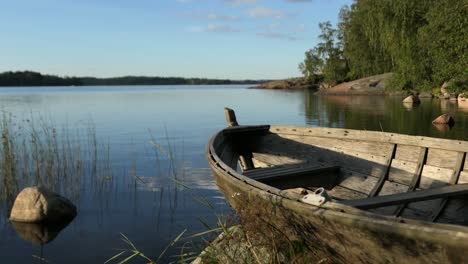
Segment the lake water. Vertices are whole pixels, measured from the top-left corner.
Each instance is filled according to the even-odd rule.
[[[223,107],[235,108],[239,124],[261,124],[339,127],[468,140],[468,105],[451,101],[423,100],[421,105],[412,107],[404,106],[399,97],[344,97],[336,96],[320,97],[308,92],[295,92],[247,89],[247,86],[118,86],[114,87],[84,87],[0,88],[0,110],[11,114],[15,124],[22,129],[19,123],[44,120],[59,128],[64,127],[72,133],[91,123],[98,141],[103,147],[110,168],[103,180],[98,181],[85,174],[73,186],[72,199],[78,207],[78,216],[50,242],[43,245],[32,244],[24,234],[19,234],[7,219],[9,209],[6,202],[0,209],[0,258],[3,263],[29,263],[33,262],[66,263],[102,263],[120,251],[114,249],[127,247],[121,239],[121,233],[126,235],[139,249],[152,259],[157,259],[160,253],[177,235],[186,230],[184,237],[206,230],[205,223],[214,227],[216,220],[215,213],[230,213],[229,208],[215,186],[205,158],[205,146],[210,136],[225,126]],[[449,113],[457,120],[453,128],[432,126],[431,121],[441,113]],[[165,262],[172,255],[180,254],[182,245],[192,239],[185,238],[166,254]],[[177,174],[171,173],[172,161],[177,166]],[[20,189],[30,181],[24,180],[18,183]],[[214,210],[204,204],[205,199],[213,206]],[[182,184],[189,188],[182,187],[174,182]]]

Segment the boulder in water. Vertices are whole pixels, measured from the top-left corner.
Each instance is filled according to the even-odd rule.
[[[16,198],[10,216],[10,221],[29,223],[56,223],[69,222],[76,216],[77,212],[76,207],[67,199],[57,194],[42,187],[28,187],[21,191]]]
[[[411,95],[407,97],[403,100],[403,103],[408,104],[418,104],[420,103],[420,99],[419,99],[418,95]]]
[[[446,124],[451,126],[455,124],[453,117],[447,114],[442,114],[444,115],[441,115],[431,122],[434,124]]]

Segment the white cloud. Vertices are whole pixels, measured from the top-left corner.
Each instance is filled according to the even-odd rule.
[[[233,6],[237,6],[248,5],[254,4],[258,1],[254,0],[224,0],[224,1]]]
[[[224,24],[209,24],[206,29],[207,32],[239,32],[239,30],[232,27],[228,25]]]
[[[280,11],[274,10],[270,8],[264,7],[256,7],[248,10],[247,12],[250,17],[257,18],[283,18],[287,15],[286,14]]]
[[[228,15],[222,15],[211,13],[207,15],[206,18],[210,20],[222,20],[226,21],[235,20],[238,18],[236,16]]]
[[[267,31],[265,32],[261,32],[257,33],[257,36],[259,36],[271,39],[278,39],[282,40],[295,41],[301,40],[303,39],[294,35],[282,33],[280,32]]]
[[[240,30],[226,24],[209,24],[206,26],[191,26],[186,29],[188,31],[194,33],[210,32],[217,33],[229,33],[240,32]]]

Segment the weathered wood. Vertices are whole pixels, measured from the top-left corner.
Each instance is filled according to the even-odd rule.
[[[449,169],[431,166],[429,165],[425,165],[423,169],[419,186],[419,188],[423,189],[427,189],[435,187],[443,186],[448,185],[448,183],[453,173],[453,169]]]
[[[361,154],[366,154],[370,156],[374,155],[376,156],[387,157],[391,152],[393,148],[393,144],[373,142],[358,141],[349,139],[329,138],[318,137],[310,136],[306,136],[284,135],[284,137],[289,139],[296,140],[301,143],[315,146],[321,148],[328,149],[348,154],[352,153],[357,156]]]
[[[245,170],[249,170],[254,168],[254,165],[252,159],[252,153],[250,152],[246,152],[244,153],[236,153],[240,155],[239,156],[238,159],[241,164],[242,169]],[[229,127],[238,127],[239,125],[237,121],[236,116],[234,110],[226,107],[227,108],[224,108],[225,115],[228,126]],[[255,128],[247,126],[243,126],[245,127],[235,128],[225,129],[225,131],[223,131],[223,134],[232,134],[235,132],[239,133],[242,132],[246,133],[245,132],[249,133],[253,130],[262,130],[260,131],[266,130],[264,126],[257,127]],[[268,128],[269,130],[269,125]],[[236,163],[237,165],[237,160]]]
[[[288,166],[289,167],[277,168],[257,169],[244,172],[243,174],[248,177],[258,181],[280,189],[287,189],[299,187],[323,187],[327,189],[333,188],[336,185],[340,167],[336,166],[327,167],[307,166],[303,167],[299,166],[294,167]]]
[[[234,110],[226,107],[225,109],[224,107],[224,111],[227,123],[229,127],[238,126],[238,124]]]
[[[388,178],[389,172],[391,167],[392,161],[394,158],[396,153],[397,147],[396,143],[393,147],[392,152],[392,153],[388,158],[386,166],[386,168],[380,177],[377,183],[372,190],[369,195],[369,197],[373,197],[377,195],[381,189],[383,185]]]
[[[261,153],[253,152],[253,159],[261,162],[267,164],[275,166],[281,166],[293,164],[299,164],[304,163],[308,160],[304,159],[299,159],[287,156],[282,156],[266,153]]]
[[[427,158],[426,164],[429,165],[436,167],[445,168],[449,168],[451,169],[455,167],[457,161],[458,153],[460,152],[438,149],[430,149]]]
[[[396,154],[395,159],[403,161],[407,161],[415,163],[417,162],[420,154],[420,151],[421,147],[417,146],[404,145],[400,144],[398,147],[397,153]]]
[[[468,171],[466,171],[467,167],[465,167],[465,171],[460,172],[460,176],[458,182],[459,184],[468,183]],[[468,160],[467,158],[466,160]],[[467,166],[466,164],[465,166]]]
[[[343,138],[371,142],[376,142],[397,144],[433,148],[464,152],[468,147],[468,141],[452,140],[418,136],[412,136],[393,133],[345,129],[329,128],[320,128],[294,127],[290,126],[286,127],[282,126],[272,126],[271,131],[275,133],[284,134],[290,134],[304,136],[314,136],[328,138]]]
[[[345,139],[326,138],[320,137],[306,136],[290,135],[284,134],[286,135],[280,135],[284,138],[292,140],[301,144],[306,144],[320,149],[329,150],[339,153],[342,153],[351,156],[366,159],[370,159],[381,160],[383,164],[387,159],[389,154],[392,153],[393,144],[372,142],[367,142]]]
[[[367,194],[339,186],[335,186],[332,190],[328,191],[328,195],[335,199],[340,200],[348,200],[361,199],[367,197]]]
[[[447,225],[414,220],[406,218],[397,218],[380,215],[330,201],[318,207],[300,202],[301,194],[275,188],[250,179],[232,170],[220,161],[210,148],[207,154],[210,166],[213,170],[218,186],[232,207],[239,212],[244,212],[249,206],[271,224],[278,228],[292,239],[300,238],[309,248],[318,248],[321,258],[326,258],[335,263],[383,262],[396,263],[427,263],[431,262],[446,263],[461,263],[468,255],[468,247],[465,243],[468,239],[468,228],[457,225]],[[360,161],[369,163],[372,168],[375,163],[369,160],[352,158],[337,158],[341,153],[331,154],[324,150],[310,152],[312,146],[302,147],[298,144],[289,145],[290,151],[305,150],[299,155],[287,155],[291,157],[306,157],[307,160],[332,164],[347,164]],[[358,192],[339,186],[328,192],[331,197],[336,193],[360,196]],[[458,197],[450,200],[440,220],[448,222],[452,219],[445,218],[452,202],[461,201]],[[421,216],[414,215],[420,212],[408,209],[401,215],[421,219]],[[365,257],[362,253],[362,248],[368,248]],[[322,152],[328,155],[318,157]],[[327,157],[333,157],[334,161],[330,161]],[[463,224],[463,221],[457,221],[456,224]],[[370,172],[367,167],[362,167]],[[467,202],[463,200],[462,205]]]
[[[288,138],[273,134],[269,134],[261,138],[258,143],[259,144],[258,149],[265,153],[279,156],[288,157],[299,160],[307,160],[311,163],[334,164],[339,164],[343,167],[360,173],[375,176],[380,176],[382,172],[386,167],[387,158],[382,156],[371,155],[363,153],[358,153],[362,156],[358,157],[329,149],[319,148],[312,145],[305,144],[300,142],[301,138],[293,136],[292,138]]]
[[[232,146],[228,145],[225,145],[219,156],[222,161],[227,165],[234,170],[236,170],[239,156],[235,151],[234,153]]]
[[[466,156],[466,152],[459,152],[457,156],[457,162],[456,160],[454,171],[451,178],[450,179],[449,184],[454,185],[452,184],[457,184],[458,180],[460,176],[460,173],[463,169],[464,164]],[[436,221],[444,210],[446,205],[448,201],[448,198],[444,198],[446,199],[443,199],[440,205],[433,215],[432,216],[431,220],[432,222]]]
[[[390,170],[388,179],[393,182],[396,182],[407,185],[410,185],[414,174],[418,165],[417,162],[413,162],[404,160],[394,159],[392,162],[392,166]],[[398,154],[398,149],[397,152]]]
[[[426,162],[428,154],[428,148],[422,148],[420,152],[420,154],[414,174],[412,179],[408,187],[407,193],[408,192],[413,192],[418,186],[419,185],[423,169],[424,166]],[[406,203],[399,205],[395,211],[395,216],[399,216],[400,215],[402,211],[407,205]]]
[[[441,198],[459,196],[468,194],[468,184],[461,184],[458,185],[439,187],[431,189],[397,194],[392,195],[380,196],[357,200],[352,200],[342,201],[340,202],[346,205],[351,206],[362,209],[367,209],[388,206],[405,203],[421,201],[434,199]]]
[[[344,187],[348,189],[360,192],[366,194],[367,196],[378,181],[378,178],[376,177],[371,176],[351,171],[349,169],[343,168],[342,167],[341,172],[342,176],[339,183],[339,186]]]
[[[236,135],[243,136],[247,134],[264,133],[268,132],[270,128],[270,125],[259,125],[255,126],[234,126],[223,129],[222,131],[224,135]]]

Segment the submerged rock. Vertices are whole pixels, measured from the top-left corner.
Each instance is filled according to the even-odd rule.
[[[19,237],[25,241],[29,242],[35,245],[43,245],[48,243],[54,240],[60,232],[63,229],[70,223],[68,222],[59,225],[53,224],[38,224],[30,223],[12,222],[13,229],[14,229]]]
[[[403,100],[403,103],[408,104],[418,104],[420,103],[420,99],[419,99],[418,95],[411,95],[407,97]]]
[[[61,223],[70,221],[77,215],[76,207],[67,199],[42,187],[28,187],[21,191],[16,198],[10,216],[10,221],[29,223]]]
[[[442,114],[444,115],[441,115],[431,122],[434,124],[446,124],[451,126],[455,124],[453,117],[447,114]]]

